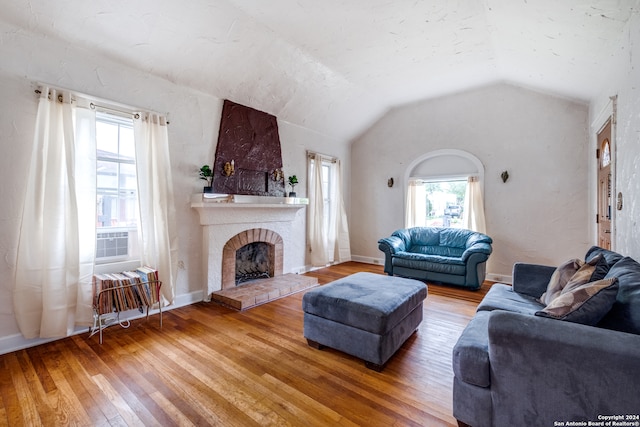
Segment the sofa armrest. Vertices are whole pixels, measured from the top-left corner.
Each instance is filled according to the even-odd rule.
[[[474,243],[465,249],[461,256],[462,261],[466,261],[473,254],[485,254],[484,260],[488,259],[489,255],[492,253],[492,249],[491,244],[487,243]]]
[[[378,241],[380,250],[386,253],[393,254],[398,253],[396,252],[406,251],[405,245],[404,241],[400,238],[395,236],[383,238]]]
[[[519,263],[515,263],[513,269],[513,290],[518,293],[527,295],[538,298],[545,292],[550,279],[556,267],[535,264]]]
[[[393,269],[392,258],[395,253],[401,252],[406,250],[404,240],[399,237],[395,236],[391,236],[389,237],[383,238],[378,241],[379,249],[385,254],[385,258],[384,271],[389,275],[393,276]]]
[[[495,425],[554,425],[553,421],[588,420],[598,421],[599,414],[638,414],[638,385],[640,381],[640,336],[601,328],[511,312],[496,310],[491,313],[488,326],[489,338],[489,355],[491,370],[491,390]]]

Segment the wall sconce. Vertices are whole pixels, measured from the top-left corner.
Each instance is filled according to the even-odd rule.
[[[277,169],[272,172],[272,176],[273,180],[277,182],[283,180],[284,178],[284,174],[282,170],[281,169]]]
[[[223,167],[223,175],[227,177],[228,177],[234,174],[235,172],[235,164],[234,160],[231,160],[231,162],[226,162]]]

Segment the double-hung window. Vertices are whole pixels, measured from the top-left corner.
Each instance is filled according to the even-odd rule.
[[[129,260],[137,258],[138,196],[133,121],[129,118],[103,112],[96,112],[96,157],[97,161],[96,188],[97,199],[96,222],[96,264]]]

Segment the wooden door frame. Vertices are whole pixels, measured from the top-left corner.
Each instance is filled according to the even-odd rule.
[[[611,221],[611,249],[615,251],[616,245],[616,218],[617,214],[616,203],[617,199],[616,180],[616,166],[617,162],[616,157],[616,132],[617,94],[610,97],[607,104],[595,118],[591,124],[590,146],[589,159],[590,170],[589,174],[590,178],[589,186],[590,190],[590,197],[591,225],[592,242],[598,245],[598,226],[596,222],[596,216],[598,212],[598,177],[599,159],[596,159],[596,150],[600,148],[598,142],[598,135],[605,127],[610,120],[611,122],[611,136],[610,140],[611,156],[611,194],[612,198]]]

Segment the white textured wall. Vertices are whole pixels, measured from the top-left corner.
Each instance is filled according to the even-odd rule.
[[[0,253],[2,257],[0,264],[0,339],[0,353],[4,342],[14,341],[19,334],[13,313],[12,291],[16,250],[25,183],[25,175],[32,143],[37,103],[34,83],[39,81],[129,105],[169,114],[169,134],[179,238],[179,259],[184,267],[179,270],[176,288],[177,301],[187,302],[200,296],[203,287],[201,247],[202,233],[197,212],[190,208],[190,195],[201,191],[202,183],[196,176],[201,164],[213,162],[223,99],[178,85],[143,72],[134,70],[88,51],[57,42],[50,38],[39,38],[0,22],[0,135],[2,184],[0,190]],[[296,189],[303,197],[306,185],[306,150],[311,149],[347,158],[350,151],[327,136],[279,121],[285,175],[297,174],[301,183]],[[300,242],[305,240],[305,215],[298,215],[291,231]],[[305,256],[301,248],[299,253],[294,254],[292,270],[304,266]]]
[[[583,255],[589,244],[587,179],[588,175],[588,109],[586,105],[509,85],[498,84],[463,93],[410,105],[392,110],[352,145],[352,218],[359,219],[352,222],[352,251],[355,257],[383,258],[377,247],[377,240],[402,227],[404,220],[404,200],[402,180],[409,164],[415,159],[428,152],[443,149],[458,149],[471,153],[483,163],[485,170],[485,207],[488,233],[494,240],[494,251],[488,263],[488,273],[509,276],[515,261],[557,264],[569,257]],[[499,177],[507,169],[511,178],[504,184]],[[386,184],[390,176],[399,184],[389,189]]]
[[[623,196],[623,209],[614,211],[614,224],[613,249],[640,261],[640,62],[640,13],[635,13],[626,27],[622,45],[616,51],[612,51],[611,70],[610,77],[600,97],[592,103],[590,114],[594,127],[591,136],[591,146],[594,151],[596,146],[595,137],[596,127],[603,116],[602,112],[612,96],[617,95],[617,121],[613,151],[615,162],[615,185],[614,194],[621,192]],[[592,215],[595,216],[595,198],[592,202]],[[595,183],[595,174],[589,181]],[[596,171],[594,162],[592,173]]]

